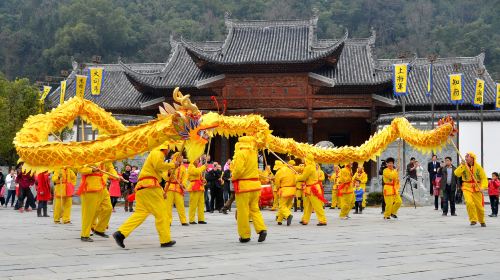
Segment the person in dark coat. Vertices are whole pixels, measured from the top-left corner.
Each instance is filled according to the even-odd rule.
[[[209,187],[210,191],[210,202],[209,207],[211,214],[215,210],[220,212],[224,204],[223,200],[222,181],[222,173],[221,166],[215,161],[211,170],[207,172],[205,177],[207,182],[207,186]]]
[[[438,170],[440,170],[439,174],[441,178],[440,183],[441,196],[443,202],[442,204],[443,216],[447,216],[448,212],[448,205],[450,208],[451,216],[456,216],[455,207],[455,196],[457,188],[457,178],[454,173],[456,167],[452,165],[452,161],[451,157],[446,157],[444,165]]]
[[[429,173],[430,184],[429,187],[430,191],[430,195],[433,196],[433,183],[436,178],[438,170],[440,166],[439,162],[437,161],[437,157],[436,155],[432,155],[432,161],[428,163],[428,167],[427,169]]]

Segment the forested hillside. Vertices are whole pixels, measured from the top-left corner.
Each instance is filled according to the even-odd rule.
[[[27,77],[33,80],[42,79],[47,75],[58,75],[60,70],[70,68],[71,56],[80,61],[90,61],[92,55],[102,55],[103,62],[114,63],[121,56],[125,62],[161,62],[167,59],[170,47],[169,34],[181,35],[190,40],[220,40],[224,38],[224,12],[229,11],[234,19],[288,19],[311,17],[313,7],[320,11],[319,34],[321,38],[333,38],[343,33],[344,28],[348,29],[351,37],[368,37],[372,26],[377,32],[377,54],[379,58],[394,57],[402,50],[416,52],[420,58],[435,53],[442,57],[453,56],[474,56],[484,50],[486,54],[486,67],[495,79],[500,79],[500,0],[480,1],[457,0],[445,1],[418,0],[412,1],[380,0],[301,0],[279,1],[254,0],[250,1],[224,0],[1,0],[0,5],[0,69],[8,78]]]

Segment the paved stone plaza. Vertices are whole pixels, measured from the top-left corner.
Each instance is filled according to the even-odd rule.
[[[328,227],[317,227],[314,215],[310,225],[304,226],[298,224],[301,214],[296,212],[293,225],[289,227],[276,225],[274,221],[275,212],[263,211],[268,228],[268,239],[263,243],[257,243],[255,236],[249,244],[239,244],[233,215],[207,214],[207,225],[180,226],[175,212],[171,235],[178,242],[173,248],[160,248],[152,216],[126,240],[127,249],[118,248],[113,239],[94,238],[95,243],[83,243],[79,240],[80,220],[80,206],[74,206],[73,225],[54,225],[51,218],[37,218],[35,212],[20,214],[10,209],[0,208],[1,225],[0,236],[1,247],[0,262],[0,279],[219,279],[288,279],[500,279],[500,252],[499,248],[500,218],[487,218],[488,228],[468,226],[464,205],[458,205],[457,217],[443,217],[431,207],[411,208],[401,208],[399,220],[383,221],[379,208],[369,208],[361,215],[352,215],[352,220],[342,221],[338,219],[338,210],[327,210],[329,222]],[[128,215],[121,207],[112,217],[109,232],[115,231]]]

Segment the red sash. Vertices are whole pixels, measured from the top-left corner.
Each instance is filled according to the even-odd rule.
[[[242,181],[259,181],[259,179],[257,178],[245,178],[243,179],[239,179],[231,181],[233,182],[233,184],[235,193],[240,193],[239,186],[239,182]]]
[[[159,187],[158,179],[156,177],[152,176],[145,176],[147,177],[143,177],[138,180],[137,184],[141,181],[149,179],[152,180],[154,180],[155,184],[156,185],[150,186],[140,186],[137,190],[137,191],[140,190],[147,188],[155,187]]]
[[[193,180],[189,182],[193,182],[194,184],[191,189],[193,191],[201,191],[201,186],[202,188],[203,183],[201,179],[197,179],[199,180]]]
[[[318,181],[318,183],[311,185],[306,185],[311,188],[311,190],[312,194],[316,197],[321,201],[324,203],[326,203],[328,202],[324,197],[323,193],[318,190],[318,189],[313,186],[318,185],[321,187],[321,185]]]
[[[345,193],[341,191],[345,188],[344,187],[351,185],[350,184],[350,182],[345,182],[347,183],[344,183],[340,185],[339,186],[337,192],[337,196],[340,197],[344,194],[350,194],[354,192],[347,192],[349,193],[345,192]]]
[[[396,192],[395,186],[395,182],[391,183],[393,184],[385,183],[384,186],[387,185],[393,186],[392,187],[393,191],[393,195],[394,195],[398,194]],[[384,190],[384,196],[385,196],[387,195],[385,189]]]

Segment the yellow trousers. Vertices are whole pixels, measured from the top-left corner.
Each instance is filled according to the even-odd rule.
[[[336,189],[332,189],[332,197],[331,206],[329,207],[334,208],[335,208],[339,205],[338,202],[337,191]]]
[[[205,221],[204,212],[205,203],[204,200],[204,191],[193,191],[195,192],[190,192],[189,201],[189,222],[195,222],[195,215],[197,212],[198,220],[199,221]]]
[[[367,196],[366,192],[363,193],[362,208],[366,208],[366,202]]]
[[[275,210],[279,208],[279,203],[280,199],[278,195],[278,191],[273,191],[273,204],[271,210]]]
[[[267,229],[264,223],[263,217],[260,211],[258,202],[259,204],[260,191],[250,191],[252,192],[236,193],[235,195],[236,199],[237,217],[238,234],[243,239],[251,237],[251,232],[249,219],[252,219],[256,233],[260,233],[262,231]]]
[[[402,202],[401,196],[397,193],[394,195],[386,195],[384,196],[384,200],[386,205],[385,208],[384,217],[387,218],[391,216],[392,215],[397,215],[398,210],[401,206]]]
[[[325,214],[323,207],[323,203],[320,199],[313,195],[306,195],[304,201],[304,212],[301,220],[304,224],[308,224],[312,213],[313,209],[317,217],[319,223],[326,224],[327,222]]]
[[[479,192],[472,192],[464,190],[463,192],[464,198],[466,205],[466,207],[470,222],[474,222],[485,223],[484,211],[483,200],[483,196],[482,192],[478,191]]]
[[[289,215],[291,215],[291,210],[289,210],[293,207],[293,203],[294,197],[292,196],[288,197],[280,197],[279,204],[279,209],[277,217],[277,222],[282,222],[282,220],[288,218]]]
[[[82,216],[82,220],[81,237],[90,237],[90,233],[93,222],[97,219],[98,221],[94,228],[94,230],[101,232],[105,232],[109,222],[111,216],[112,210],[109,193],[103,190],[98,192],[89,192],[81,194]]]
[[[55,197],[54,200],[54,205],[53,207],[54,211],[53,213],[54,217],[54,221],[55,223],[59,223],[62,217],[62,222],[65,223],[69,223],[71,220],[72,197]]]
[[[347,216],[348,216],[351,210],[353,205],[352,204],[354,197],[354,193],[349,193],[351,194],[343,194],[341,195],[343,196],[339,197],[341,210],[338,217],[343,218]]]
[[[177,192],[172,191],[168,191],[167,194],[167,198],[166,200],[168,212],[169,224],[171,224],[173,216],[173,205],[175,204],[181,224],[185,224],[186,222],[186,218],[184,200],[184,196],[181,194]]]
[[[135,211],[118,229],[125,237],[129,236],[133,230],[143,223],[146,218],[151,214],[155,217],[155,224],[159,237],[160,243],[167,243],[171,241],[170,228],[168,220],[168,213],[166,201],[163,197],[163,190],[158,187],[154,188],[146,188],[136,192],[136,206]]]

